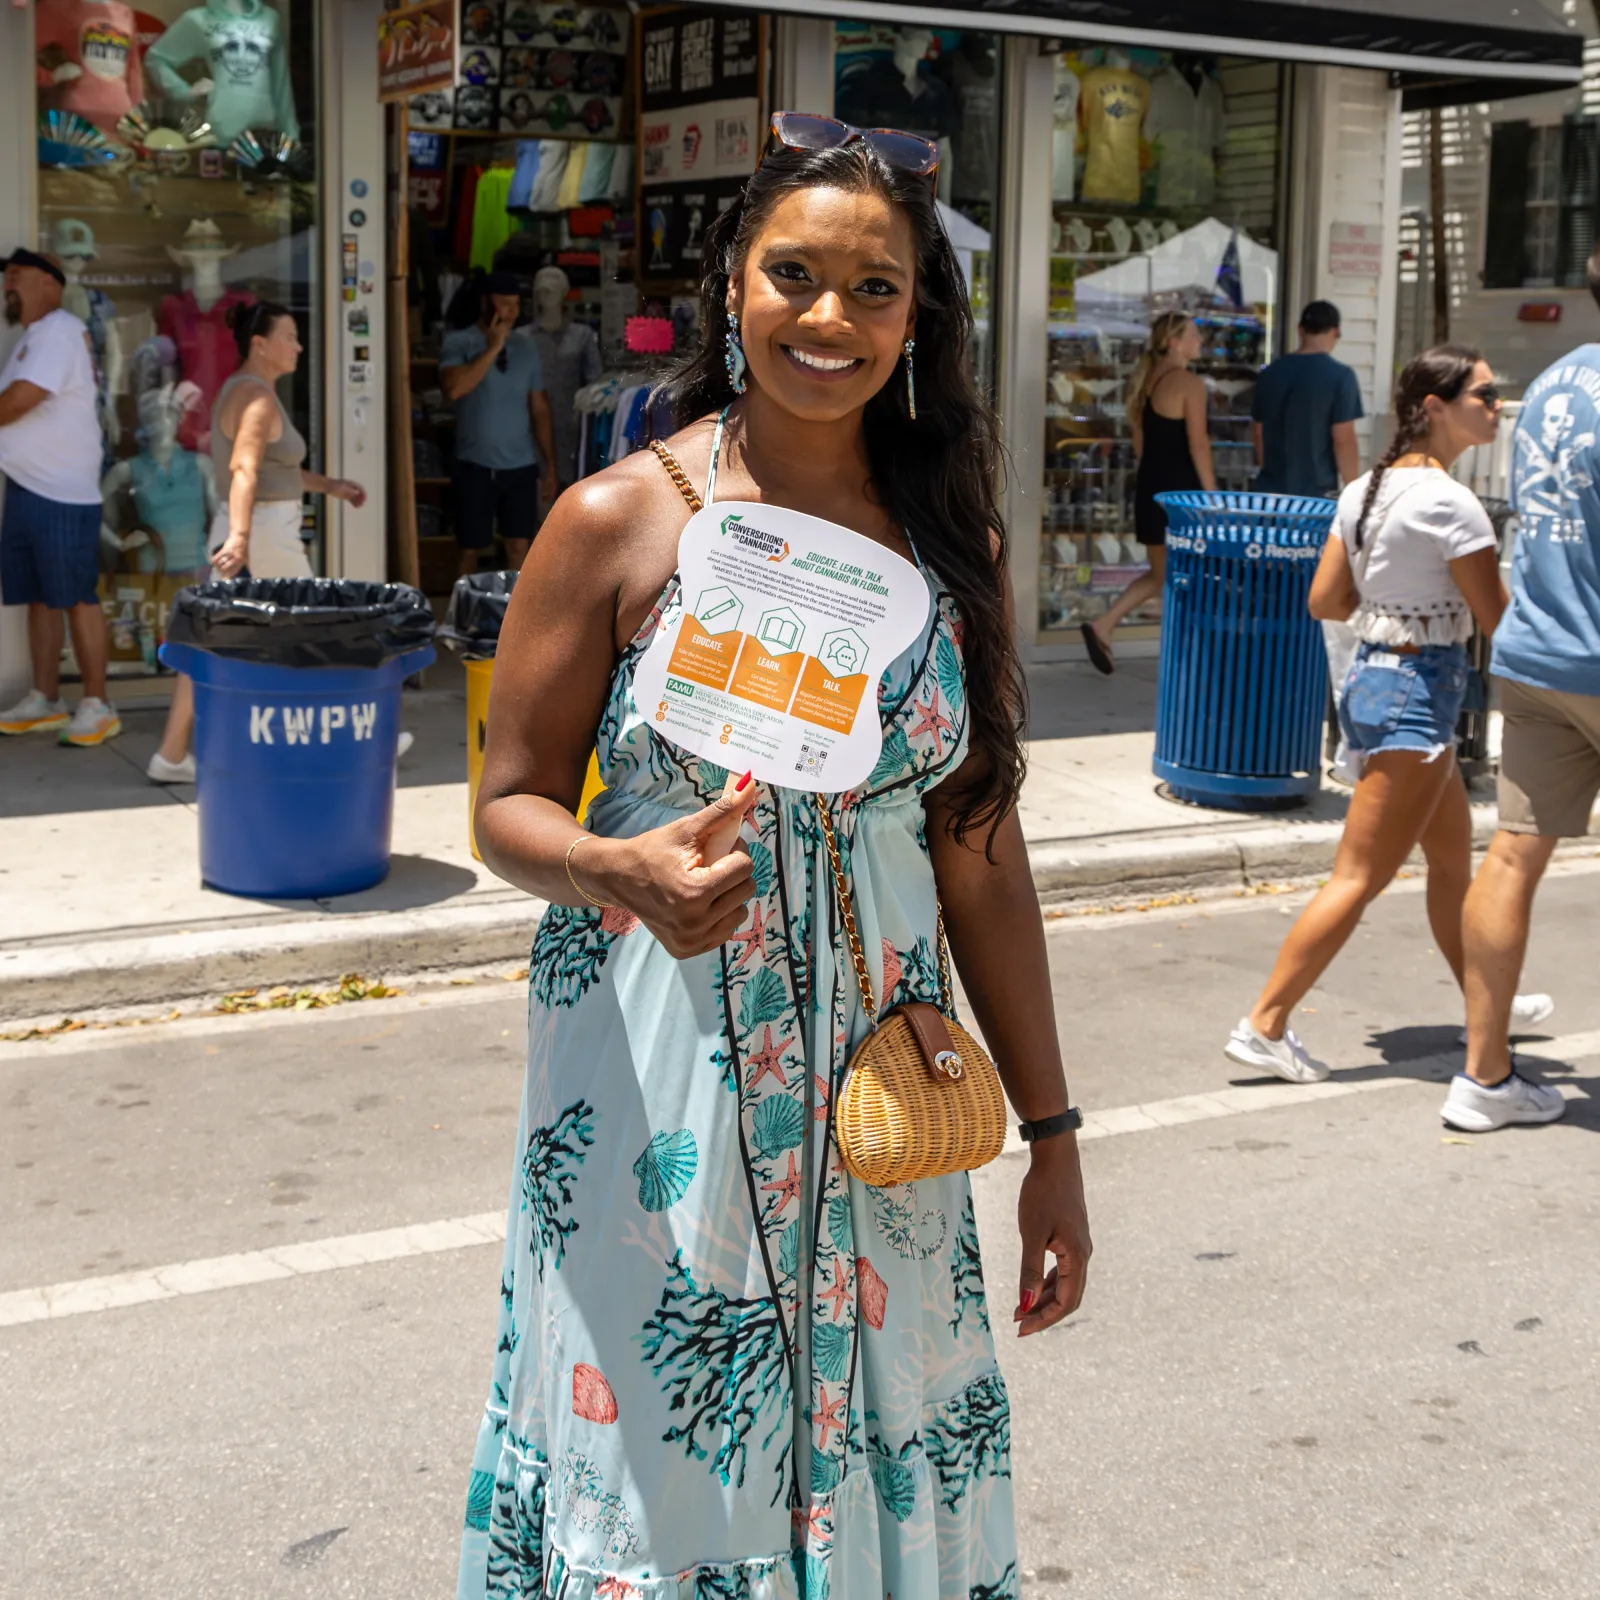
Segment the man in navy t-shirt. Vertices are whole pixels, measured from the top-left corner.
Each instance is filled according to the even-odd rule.
[[[1328,301],[1313,301],[1306,306],[1299,324],[1299,347],[1265,367],[1257,378],[1252,407],[1254,448],[1260,469],[1254,488],[1284,494],[1336,497],[1341,487],[1360,474],[1354,423],[1364,415],[1356,373],[1331,355],[1341,336],[1340,311]]]
[[[1519,517],[1509,605],[1494,639],[1492,664],[1504,717],[1498,790],[1499,828],[1466,901],[1464,920],[1468,1046],[1466,1073],[1455,1078],[1443,1114],[1447,1124],[1485,1132],[1510,1122],[1555,1121],[1565,1103],[1552,1087],[1530,1082],[1515,1071],[1508,1042],[1513,997],[1523,965],[1535,892],[1559,839],[1586,835],[1600,783],[1600,395],[1600,344],[1581,345],[1538,377],[1525,393],[1513,440],[1512,504]],[[1587,263],[1590,292],[1600,304],[1599,251]]]

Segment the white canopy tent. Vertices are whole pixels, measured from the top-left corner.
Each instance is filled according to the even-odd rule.
[[[1236,236],[1244,307],[1275,305],[1278,289],[1278,253],[1214,218],[1208,218],[1155,247],[1102,270],[1080,276],[1075,283],[1076,316],[1081,321],[1094,323],[1161,296],[1185,303],[1226,302],[1218,291],[1218,275],[1232,239]]]

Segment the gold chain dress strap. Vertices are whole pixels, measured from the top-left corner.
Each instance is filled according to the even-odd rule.
[[[703,501],[678,462],[661,440],[652,440],[651,447],[666,469],[672,481],[693,513],[703,509]]]

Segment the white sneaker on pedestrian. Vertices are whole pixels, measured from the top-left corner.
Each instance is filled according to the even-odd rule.
[[[17,704],[0,714],[0,734],[13,735],[56,730],[66,726],[70,716],[65,704],[61,699],[49,700],[38,689],[32,689]]]
[[[401,731],[398,737],[396,755],[397,761],[411,749],[415,741],[415,735],[409,731]]]
[[[1565,1100],[1556,1088],[1524,1078],[1514,1067],[1509,1076],[1499,1086],[1485,1087],[1463,1073],[1454,1077],[1440,1114],[1445,1125],[1459,1131],[1478,1133],[1492,1131],[1513,1124],[1539,1124],[1552,1122],[1564,1116]]]
[[[1536,1026],[1549,1018],[1557,1007],[1551,995],[1541,993],[1514,996],[1511,1017],[1511,1031],[1514,1032]],[[1467,1030],[1463,1028],[1458,1034],[1457,1043],[1465,1047],[1468,1040]]]
[[[177,763],[164,759],[159,750],[152,755],[147,767],[147,776],[153,783],[165,785],[193,784],[197,781],[193,754],[187,754]]]
[[[1282,1040],[1270,1040],[1253,1027],[1247,1018],[1243,1018],[1231,1033],[1224,1052],[1227,1058],[1237,1064],[1267,1072],[1293,1083],[1312,1083],[1326,1080],[1330,1070],[1327,1065],[1311,1057],[1293,1030],[1286,1030]]]
[[[59,737],[59,743],[83,747],[97,746],[123,732],[120,720],[113,707],[103,700],[85,696],[79,703]]]

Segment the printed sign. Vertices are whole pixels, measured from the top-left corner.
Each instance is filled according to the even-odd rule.
[[[885,547],[846,528],[787,509],[744,502],[718,502],[693,515],[679,539],[680,613],[659,631],[636,671],[635,694],[659,734],[688,751],[736,772],[748,768],[767,785],[832,792],[848,790],[870,776],[882,749],[877,690],[886,669],[924,628],[932,600],[918,569]]]
[[[648,16],[641,25],[639,168],[641,179],[641,278],[660,282],[698,279],[705,230],[720,210],[732,204],[758,160],[765,129],[761,118],[760,23],[754,12],[685,9]]]
[[[1335,221],[1330,225],[1329,270],[1332,276],[1347,279],[1378,279],[1382,274],[1384,258],[1382,228]]]
[[[457,78],[458,27],[456,0],[427,0],[380,13],[378,26],[379,102],[407,99],[416,94],[451,89]]]

